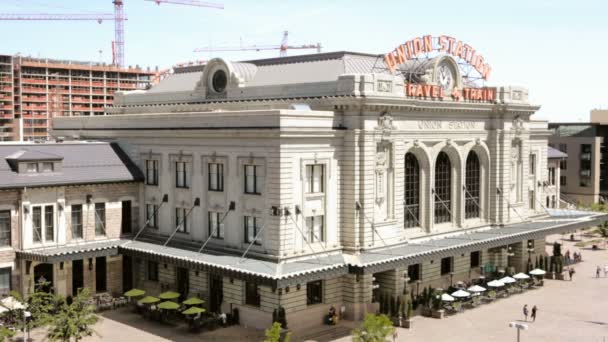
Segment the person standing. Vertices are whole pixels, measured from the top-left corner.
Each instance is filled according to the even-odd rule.
[[[534,305],[531,311],[531,317],[533,322],[535,322],[537,311],[538,310],[536,305]]]
[[[529,311],[528,310],[528,306],[526,303],[523,308],[523,312],[525,319],[526,322],[527,320]]]
[[[599,278],[600,277],[600,273],[601,269],[599,265],[598,265],[596,269],[596,278]]]
[[[607,263],[604,267],[604,276],[607,277],[608,277],[608,265]]]
[[[573,275],[575,272],[575,270],[571,267],[569,267],[568,274],[569,272],[570,281],[572,281]]]

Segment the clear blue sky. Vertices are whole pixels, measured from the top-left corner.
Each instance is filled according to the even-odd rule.
[[[446,1],[402,0],[393,1],[319,0],[294,1],[262,0],[223,0],[224,10],[164,4],[159,6],[145,0],[124,0],[128,20],[125,24],[125,46],[126,63],[132,65],[167,67],[179,62],[220,56],[192,52],[195,47],[227,45],[280,44],[283,30],[288,30],[290,44],[322,43],[324,51],[347,50],[374,53],[386,53],[404,41],[423,34],[450,35],[467,42],[483,54],[493,68],[489,85],[521,85],[529,88],[531,101],[543,107],[535,117],[555,121],[573,121],[588,120],[588,111],[593,108],[608,108],[607,84],[602,81],[608,80],[608,0],[513,0],[500,2],[489,0]],[[0,30],[3,34],[0,53],[29,55],[33,56],[110,62],[114,27],[111,21],[100,23],[92,22],[0,21]],[[11,13],[39,12],[52,13],[113,12],[112,0],[0,0],[0,12]],[[222,57],[235,60],[278,56],[278,51],[222,53]],[[304,52],[292,50],[290,55]]]

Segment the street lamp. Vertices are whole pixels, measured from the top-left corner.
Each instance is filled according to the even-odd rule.
[[[518,329],[517,330],[517,342],[520,342],[520,331],[523,330],[527,330],[529,325],[517,322],[510,322],[509,325],[510,327]]]

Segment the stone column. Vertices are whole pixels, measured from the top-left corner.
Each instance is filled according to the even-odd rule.
[[[352,320],[359,320],[363,319],[366,313],[374,313],[378,310],[378,305],[372,305],[372,274],[362,274],[358,275],[352,274],[343,276],[343,300],[346,307],[345,315],[345,319]]]

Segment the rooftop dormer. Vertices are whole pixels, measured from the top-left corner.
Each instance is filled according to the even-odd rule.
[[[10,155],[5,158],[7,162],[10,166],[13,172],[16,172],[20,174],[46,174],[56,172],[61,172],[63,157],[54,154],[31,150],[21,150]]]

